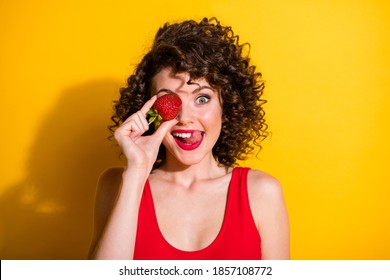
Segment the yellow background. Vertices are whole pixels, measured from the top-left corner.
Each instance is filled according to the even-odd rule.
[[[85,259],[92,232],[93,202],[96,180],[104,169],[121,163],[117,157],[118,150],[106,140],[112,101],[118,94],[118,90],[148,47],[158,27],[167,21],[216,16],[224,24],[233,26],[243,42],[248,41],[252,44],[252,58],[266,79],[267,119],[273,135],[265,141],[259,159],[251,159],[246,164],[267,171],[283,183],[291,224],[291,253],[293,259],[390,259],[390,190],[389,178],[390,136],[388,122],[390,118],[390,7],[387,1],[372,0],[286,1],[245,1],[201,0],[195,1],[54,1],[0,0],[0,91],[1,95],[0,182],[0,259]]]

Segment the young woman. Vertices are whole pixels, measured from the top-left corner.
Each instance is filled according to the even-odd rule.
[[[129,78],[127,87],[121,89],[121,96],[115,105],[114,124],[111,129],[127,160],[127,166],[108,170],[102,174],[98,185],[95,214],[95,231],[89,258],[102,259],[289,259],[289,224],[281,186],[275,178],[261,171],[237,166],[237,160],[245,159],[253,150],[253,144],[257,145],[267,135],[261,96],[264,88],[260,73],[256,72],[244,50],[249,44],[241,44],[230,27],[222,26],[215,18],[197,22],[191,20],[173,24],[165,24],[157,33],[152,47]],[[164,122],[156,129],[147,122],[147,113],[158,97],[168,93],[176,93],[182,101],[181,113],[173,120]]]

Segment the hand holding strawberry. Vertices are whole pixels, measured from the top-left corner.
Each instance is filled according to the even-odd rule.
[[[182,102],[178,95],[172,93],[168,93],[158,98],[155,102],[153,107],[146,113],[151,116],[148,122],[150,124],[154,121],[156,129],[160,125],[162,121],[168,121],[173,119],[177,116],[181,109]]]
[[[147,101],[141,109],[127,118],[115,132],[114,136],[120,146],[128,161],[128,168],[135,168],[138,170],[143,170],[149,174],[157,157],[159,147],[164,137],[177,122],[174,118],[173,120],[164,122],[159,129],[158,129],[151,135],[143,135],[150,128],[146,117],[148,112],[152,109],[153,105],[157,100],[157,96],[153,96],[150,100]]]

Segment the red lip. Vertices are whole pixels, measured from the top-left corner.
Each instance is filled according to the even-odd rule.
[[[200,146],[204,138],[204,132],[201,132],[201,139],[195,143],[193,144],[186,144],[182,142],[175,137],[174,138],[175,141],[180,148],[184,150],[189,151],[194,150]],[[172,135],[174,133],[193,133],[198,130],[176,130],[172,131]]]

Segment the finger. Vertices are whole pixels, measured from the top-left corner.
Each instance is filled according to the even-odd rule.
[[[141,111],[138,111],[136,114],[137,120],[140,127],[142,128],[143,132],[147,131],[149,129],[149,125],[148,122],[145,117]]]
[[[140,110],[144,117],[148,116],[147,115],[147,113],[153,105],[157,98],[157,96],[155,95],[153,96],[145,103],[141,109],[142,110]]]
[[[158,128],[154,133],[153,135],[158,142],[161,143],[166,134],[172,129],[172,127],[178,123],[178,119],[174,119],[169,121],[164,121]]]
[[[143,133],[142,130],[136,121],[132,118],[130,119],[129,119],[118,128],[115,133],[115,137],[118,141],[119,140],[123,137],[130,137],[132,140],[135,136],[136,137]]]
[[[137,112],[133,114],[129,117],[122,123],[121,127],[128,128],[126,129],[131,130],[131,126],[135,126],[136,125],[139,129],[136,130],[142,133],[140,134],[142,134],[150,128],[146,119],[140,111],[137,111]]]
[[[140,136],[144,133],[144,130],[140,124],[137,120],[132,119],[130,122],[131,126],[129,130],[128,131],[128,136],[133,140],[134,140]]]

